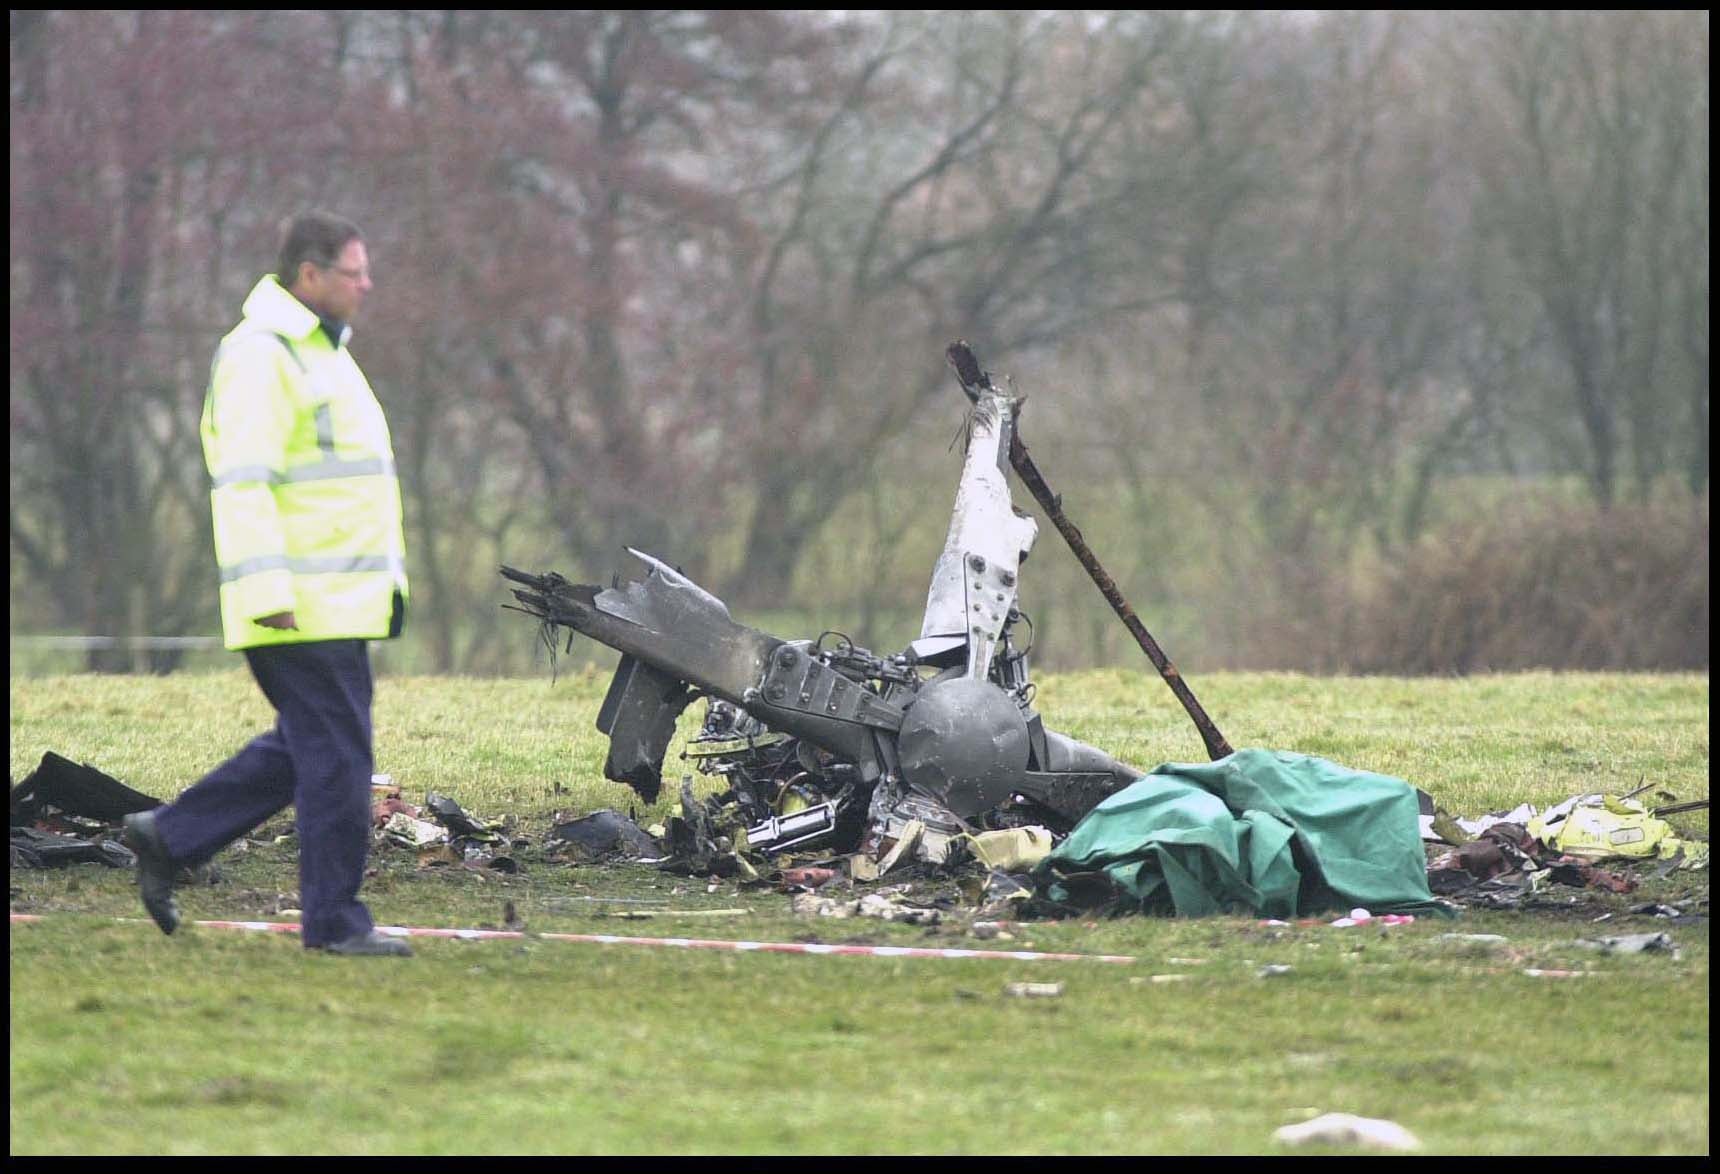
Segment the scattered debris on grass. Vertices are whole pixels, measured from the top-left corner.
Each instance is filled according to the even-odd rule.
[[[513,818],[497,821],[478,818],[465,811],[457,801],[435,792],[427,792],[422,807],[404,803],[399,788],[388,775],[373,776],[373,815],[378,823],[374,841],[376,848],[397,848],[412,852],[418,870],[452,867],[465,868],[480,876],[516,875],[522,871],[518,852],[532,844],[531,837],[517,832]]]
[[[1525,827],[1532,836],[1562,853],[1585,860],[1679,858],[1685,868],[1705,868],[1708,858],[1708,845],[1678,838],[1668,823],[1658,818],[1637,799],[1615,795],[1593,794],[1573,797],[1532,819]]]
[[[1099,843],[1083,818],[1067,833],[1037,822],[947,832],[935,803],[897,804],[882,826],[892,831],[867,852],[831,854],[836,841],[823,833],[796,843],[797,818],[817,805],[779,807],[762,845],[735,802],[695,798],[690,778],[683,779],[680,814],[649,830],[608,807],[580,816],[557,813],[539,851],[512,816],[498,821],[475,816],[450,797],[430,791],[421,806],[408,803],[392,777],[376,775],[372,796],[377,848],[410,851],[418,868],[464,867],[481,876],[519,874],[527,861],[580,866],[629,862],[709,881],[707,893],[725,879],[742,888],[770,886],[792,898],[794,911],[807,916],[866,917],[925,926],[951,925],[978,938],[1012,940],[1008,926],[1036,918],[1165,910],[1126,897],[1114,879],[1068,866],[1076,836]],[[1569,906],[1551,897],[1554,886],[1623,895],[1645,878],[1707,868],[1708,844],[1673,832],[1658,814],[1703,808],[1706,799],[1647,808],[1632,795],[1578,795],[1541,813],[1528,804],[1473,820],[1454,819],[1417,791],[1429,889],[1446,905],[1512,910]],[[12,790],[12,867],[43,868],[83,862],[130,868],[134,858],[117,839],[122,815],[160,804],[97,770],[48,752],[35,772]],[[1231,804],[1258,808],[1291,801],[1295,791],[1274,781],[1285,771],[1355,771],[1300,756],[1270,754],[1273,769],[1253,775],[1255,790]],[[1416,916],[1355,907],[1335,919],[1268,917],[1261,926],[1390,927],[1412,923]],[[1627,913],[1685,925],[1706,920],[1706,886],[1701,894],[1636,905]],[[1676,951],[1664,933],[1584,941],[1607,952]],[[779,769],[806,772],[806,760],[786,761],[789,740],[761,727],[744,738],[746,754],[776,748]],[[266,826],[234,851],[292,842],[291,822]],[[1112,796],[1120,804],[1137,790],[1148,803],[1163,800],[1153,785],[1166,782],[1161,768]],[[1330,906],[1337,891],[1313,892],[1308,884],[1283,880],[1283,892]],[[1143,869],[1157,859],[1150,827],[1135,840]],[[1489,943],[1498,935],[1446,935],[1440,941]],[[214,882],[219,875],[207,866],[181,880]],[[835,771],[841,764],[813,754],[812,765]],[[1627,912],[1617,906],[1589,919],[1597,923]],[[1205,791],[1206,799],[1222,810],[1230,797]],[[1436,831],[1454,828],[1455,846]],[[1300,835],[1293,815],[1281,825]]]
[[[1456,904],[1481,908],[1518,910],[1544,902],[1553,886],[1623,894],[1634,891],[1649,868],[1661,880],[1677,871],[1706,870],[1710,846],[1704,841],[1675,834],[1670,824],[1657,817],[1671,808],[1647,809],[1632,793],[1624,795],[1596,793],[1574,796],[1540,813],[1527,802],[1508,812],[1496,812],[1475,821],[1446,821],[1474,834],[1445,851],[1453,836],[1430,835],[1429,888],[1437,895]],[[1671,805],[1683,812],[1707,807],[1706,800]]]
[[[753,852],[738,821],[713,819],[713,809],[684,790],[681,816],[669,820],[657,837],[629,816],[608,808],[577,816],[556,813],[538,852],[512,816],[498,821],[475,816],[449,796],[428,792],[422,805],[408,804],[393,779],[379,774],[373,790],[377,849],[407,851],[418,869],[462,867],[482,877],[517,875],[529,859],[548,866],[630,864],[706,879],[709,893],[724,879],[739,888],[770,887],[792,898],[794,911],[807,917],[867,917],[967,934],[982,940],[1013,941],[1012,927],[1035,918],[1068,916],[1070,904],[1045,900],[1046,861],[1066,837],[1038,824],[954,836],[939,862],[920,860],[911,849],[926,832],[922,821],[904,823],[894,847],[868,868],[854,869],[855,855]],[[1433,889],[1460,905],[1512,909],[1541,907],[1555,885],[1617,893],[1631,891],[1644,871],[1701,868],[1707,846],[1684,837],[1671,857],[1575,857],[1555,852],[1513,820],[1489,817],[1477,836],[1454,849],[1437,846],[1427,866]],[[30,821],[12,828],[13,867],[39,868],[91,861],[122,868],[134,863],[105,817],[156,801],[95,770],[50,753],[30,779],[14,788],[14,814]],[[1604,911],[1593,922],[1629,914],[1685,925],[1706,920],[1706,894]],[[1413,923],[1414,914],[1377,913],[1359,905],[1338,918],[1265,918],[1257,924],[1274,929],[1296,926],[1391,927]],[[1672,951],[1667,936],[1647,933],[1584,942],[1609,952]],[[235,851],[292,841],[291,823],[277,823],[236,844]],[[1128,902],[1088,901],[1088,916],[1131,912]],[[1445,934],[1441,942],[1489,944],[1503,936]],[[214,882],[219,874],[207,866],[181,880]],[[1500,815],[1538,819],[1527,806]],[[629,899],[589,897],[568,900],[629,903]],[[1081,878],[1063,874],[1056,879],[1078,885]],[[1582,805],[1570,804],[1560,825]],[[733,915],[702,909],[697,916]]]
[[[159,807],[161,801],[131,788],[90,765],[75,763],[49,750],[32,773],[12,788],[10,798],[10,868],[52,868],[81,863],[94,863],[117,868],[135,867],[135,855],[121,842],[122,822],[126,815]],[[215,884],[222,878],[219,869],[209,863],[180,870],[178,879],[181,884]]]
[[[800,916],[841,918],[865,917],[914,925],[932,926],[940,923],[943,914],[937,908],[909,903],[904,900],[903,889],[870,892],[855,900],[842,900],[805,893],[795,894],[791,900],[791,911]]]
[[[119,841],[119,831],[124,815],[159,807],[160,801],[136,791],[91,766],[75,763],[49,750],[33,772],[10,790],[10,868],[55,868],[77,863],[92,862],[112,867],[127,868],[135,866],[135,855]]]
[[[1044,826],[1029,825],[985,832],[959,838],[969,853],[988,869],[1008,872],[1029,871],[1049,855],[1054,845],[1053,833]]]

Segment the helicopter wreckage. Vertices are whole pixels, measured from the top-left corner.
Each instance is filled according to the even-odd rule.
[[[815,640],[785,640],[736,622],[723,602],[665,562],[629,548],[647,566],[643,579],[609,587],[573,583],[553,572],[535,574],[504,566],[520,611],[538,618],[552,651],[561,627],[583,634],[622,653],[595,724],[610,739],[604,774],[654,802],[660,793],[663,762],[681,712],[697,697],[706,699],[705,721],[683,751],[701,773],[721,777],[727,788],[700,803],[683,780],[681,818],[669,820],[671,851],[698,872],[735,860],[741,850],[763,858],[787,851],[847,855],[857,880],[909,859],[935,864],[958,859],[972,835],[1038,825],[1061,837],[1099,803],[1146,773],[1048,726],[1034,707],[1027,648],[1017,644],[1019,575],[1039,525],[1012,506],[1006,472],[1014,466],[1193,717],[1214,759],[1231,751],[1093,557],[1032,464],[1016,429],[1023,400],[1000,391],[961,342],[947,353],[970,404],[966,452],[946,540],[933,569],[920,635],[900,652],[880,655],[829,632]]]

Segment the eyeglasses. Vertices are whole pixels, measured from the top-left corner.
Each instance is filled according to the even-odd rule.
[[[319,267],[336,273],[353,281],[365,280],[371,276],[368,268],[351,269],[335,265],[325,265]]]

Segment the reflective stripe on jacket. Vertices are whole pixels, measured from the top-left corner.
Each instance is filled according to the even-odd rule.
[[[201,425],[202,444],[212,483],[211,497],[225,647],[230,648],[344,638],[381,638],[389,635],[395,593],[407,599],[401,500],[386,420],[369,384],[348,351],[331,343],[314,313],[282,287],[273,274],[263,277],[244,302],[242,322],[222,340],[214,360]],[[296,614],[297,630],[267,629],[254,621],[289,609]]]

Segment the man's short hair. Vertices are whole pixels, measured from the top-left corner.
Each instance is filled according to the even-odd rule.
[[[363,238],[360,230],[350,221],[326,212],[314,211],[295,216],[284,226],[276,276],[283,285],[290,286],[297,280],[301,263],[308,261],[320,267],[333,267],[348,242]]]

